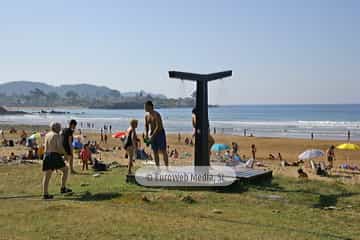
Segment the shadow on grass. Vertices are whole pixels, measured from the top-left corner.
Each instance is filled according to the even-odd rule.
[[[0,196],[0,200],[4,200],[17,199],[27,199],[38,198],[42,196],[40,195],[15,195],[13,196]]]
[[[246,184],[239,181],[235,181],[234,183],[229,186],[217,189],[215,190],[218,192],[222,193],[235,194],[242,193],[247,191],[249,187],[249,184]]]
[[[120,197],[122,195],[121,194],[117,192],[99,193],[93,194],[87,191],[88,192],[82,192],[74,193],[66,195],[60,194],[54,194],[55,198],[50,201],[57,200],[65,200],[86,201],[104,201],[109,200]],[[42,199],[42,195],[15,195],[13,196],[0,196],[0,200],[23,199],[24,200],[38,199]]]
[[[313,205],[313,207],[317,208],[321,208],[333,206],[336,206],[338,199],[343,198],[350,197],[358,195],[360,195],[360,193],[354,192],[356,193],[346,192],[345,193],[333,194],[324,195],[322,194],[319,195],[319,202]]]
[[[229,193],[241,193],[247,191],[247,185],[243,183],[235,182],[229,186],[210,186],[212,187],[206,186],[201,187],[197,186],[186,186],[188,187],[181,186],[161,187],[145,187],[144,186],[145,190],[137,190],[132,192],[161,192],[162,190],[171,191],[175,191],[196,192],[208,192]],[[151,190],[146,190],[148,189],[153,189]]]
[[[278,183],[274,182],[276,183],[266,183],[254,185],[251,185],[250,187],[258,190],[263,191],[283,193],[291,193],[308,194],[316,196],[318,196],[318,202],[314,203],[312,206],[315,208],[323,208],[337,205],[339,199],[344,198],[352,197],[355,196],[360,195],[360,192],[353,192],[347,191],[344,189],[339,189],[339,193],[333,194],[334,193],[328,194],[321,193],[321,192],[320,188],[318,191],[314,190],[308,190],[298,187],[300,188],[294,189],[287,189],[282,186]],[[302,183],[300,182],[293,182],[297,184]],[[303,182],[304,184],[308,184],[307,182]],[[313,183],[311,184],[315,184],[317,183]]]
[[[72,198],[72,200],[85,201],[104,201],[109,200],[120,197],[121,195],[120,193],[116,192],[98,193],[93,194],[90,192],[86,192],[82,194],[75,198]]]

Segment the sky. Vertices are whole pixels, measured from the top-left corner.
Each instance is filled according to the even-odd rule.
[[[59,1],[39,0],[0,0],[0,83],[21,80],[38,81],[54,85],[78,83],[85,83],[108,86],[121,92],[144,90],[173,97],[188,97],[195,87],[193,82],[184,82],[168,78],[168,71],[172,70],[207,73],[233,69],[233,77],[209,83],[209,101],[213,104],[265,104],[360,103],[360,1],[354,0],[247,0],[141,0],[93,0]]]

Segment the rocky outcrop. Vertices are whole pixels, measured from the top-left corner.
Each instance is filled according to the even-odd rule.
[[[0,106],[0,115],[14,115],[27,114],[26,112],[20,111],[9,111],[4,107]]]

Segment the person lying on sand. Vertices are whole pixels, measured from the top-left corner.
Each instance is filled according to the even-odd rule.
[[[298,161],[294,162],[290,162],[290,163],[285,160],[281,161],[281,166],[285,167],[288,166],[299,166],[299,162]]]

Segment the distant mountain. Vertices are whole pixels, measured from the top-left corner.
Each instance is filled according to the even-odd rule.
[[[102,97],[103,96],[120,95],[120,91],[110,89],[110,88],[102,86],[98,86],[87,84],[62,85],[57,87],[38,82],[24,81],[15,81],[7,83],[0,84],[0,93],[8,96],[17,95],[28,95],[32,91],[38,89],[42,91],[47,94],[50,93],[55,93],[61,96],[65,96],[70,90],[76,93],[81,97],[94,96]]]
[[[27,95],[36,89],[40,90],[47,94],[50,93],[55,93],[62,97],[66,95],[69,91],[77,93],[81,97],[102,97],[106,96],[117,97],[123,96],[124,97],[149,96],[153,98],[160,98],[164,99],[168,98],[165,95],[148,93],[144,91],[134,92],[125,92],[121,93],[117,90],[111,89],[107,87],[103,86],[99,86],[88,84],[77,84],[54,86],[43,83],[28,81],[16,81],[0,84],[0,94],[8,96],[19,95]]]
[[[2,84],[0,84],[0,94],[3,94],[8,96],[17,95],[23,95],[29,94],[31,90],[33,90],[37,88],[41,90],[41,91],[48,92],[54,91],[54,87],[47,84],[42,83],[38,82],[22,81],[13,81],[15,82],[10,82]]]
[[[148,93],[143,90],[136,92],[127,92],[121,93],[117,90],[111,89],[107,87],[87,84],[78,84],[54,86],[38,82],[20,81],[12,82],[0,84],[0,105],[12,107],[23,107],[27,106],[34,107],[59,107],[72,106],[94,108],[125,109],[134,108],[143,108],[143,104],[148,100],[152,100],[156,105],[158,107],[192,107],[194,104],[194,98],[183,98],[175,99],[167,98],[165,95]],[[7,114],[4,109],[3,114]]]

